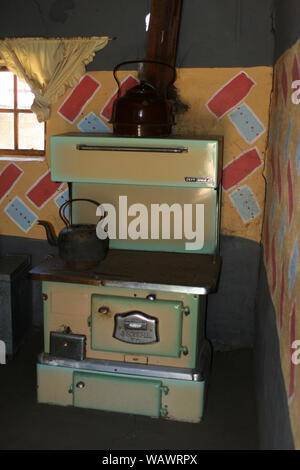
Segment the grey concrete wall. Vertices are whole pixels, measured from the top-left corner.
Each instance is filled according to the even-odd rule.
[[[290,423],[287,397],[284,382],[281,366],[279,346],[279,342],[276,323],[276,313],[274,308],[269,290],[266,271],[262,261],[261,264],[257,295],[257,306],[255,318],[254,353],[254,357],[256,381],[256,395],[257,399],[260,445],[262,449],[275,450],[288,450],[294,448],[293,436]]]
[[[274,51],[274,36],[272,32],[272,22],[273,0],[183,0],[183,7],[177,59],[178,65],[184,67],[231,67],[273,65]]]
[[[300,22],[299,18],[300,14],[300,4],[299,0],[275,0],[275,12],[273,24],[274,29],[275,33],[275,61],[289,48],[300,38]]]
[[[222,257],[222,269],[218,288],[217,292],[208,296],[207,323],[207,335],[213,344],[216,350],[227,350],[240,348],[253,347],[254,339],[254,322],[255,300],[259,267],[260,251],[260,245],[255,242],[238,237],[226,236],[222,235],[220,242],[220,253]]]
[[[123,61],[144,58],[146,54],[147,35],[145,29],[145,16],[150,11],[151,0],[8,0],[1,0],[0,37],[32,37],[36,36],[57,37],[105,35],[117,38],[97,54],[92,64],[88,65],[89,70],[110,70],[118,63]],[[274,47],[274,36],[272,32],[272,14],[273,0],[184,0],[178,44],[177,67],[225,67],[267,65],[273,65]]]
[[[57,254],[57,251],[55,247],[51,247],[46,241],[21,237],[6,236],[0,235],[0,256],[10,254],[29,254],[31,257],[31,263],[32,267],[37,265],[48,255]],[[41,282],[37,281],[31,281],[32,314],[32,321],[33,325],[38,326],[42,325],[43,317],[43,313],[42,309],[43,303],[42,299]]]

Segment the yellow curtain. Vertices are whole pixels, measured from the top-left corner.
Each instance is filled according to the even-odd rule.
[[[0,41],[0,64],[5,66],[22,80],[26,82],[30,87],[35,96],[35,98],[31,109],[37,116],[38,121],[41,122],[49,119],[50,115],[50,105],[63,95],[68,87],[72,87],[76,84],[85,72],[85,66],[93,60],[95,53],[103,48],[107,45],[109,37],[90,37],[88,38],[74,38],[68,39],[62,38],[56,39],[34,38],[7,38]]]

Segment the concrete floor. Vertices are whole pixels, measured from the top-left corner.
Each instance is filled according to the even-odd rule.
[[[136,450],[252,450],[258,449],[257,422],[254,389],[252,350],[241,350],[215,353],[204,418],[200,424],[181,423],[145,417],[66,407],[53,406],[36,403],[36,357],[43,348],[42,331],[34,329],[13,360],[5,365],[0,365],[0,449],[5,450]]]

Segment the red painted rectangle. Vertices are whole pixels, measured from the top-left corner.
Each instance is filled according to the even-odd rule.
[[[289,220],[289,224],[291,223],[293,215],[293,186],[291,168],[291,164],[289,159],[288,164],[287,174],[288,186],[288,196]]]
[[[109,99],[101,111],[100,115],[105,119],[108,121],[111,119],[113,104],[118,95],[118,89]],[[124,95],[126,91],[135,86],[140,82],[137,79],[131,75],[129,75],[120,85],[120,91],[119,95],[120,97]]]
[[[222,184],[224,189],[227,190],[231,188],[242,181],[254,171],[262,164],[262,160],[256,148],[253,148],[238,157],[223,168]]]
[[[283,322],[284,304],[285,283],[285,277],[284,262],[282,265],[281,281],[281,285],[280,302],[280,331],[282,330]]]
[[[214,95],[207,104],[208,109],[219,119],[231,109],[243,100],[248,95],[255,83],[245,72],[240,72]]]
[[[90,100],[94,94],[100,86],[99,82],[98,82],[93,78],[88,75],[84,75],[75,88],[71,92],[67,98],[62,104],[58,110],[58,113],[68,121],[68,122],[73,123],[80,113],[84,107]]]
[[[1,172],[0,177],[0,202],[12,188],[16,182],[23,172],[20,168],[18,168],[15,164],[11,163]]]
[[[38,208],[40,208],[55,194],[62,184],[62,183],[53,182],[51,179],[50,169],[46,174],[42,176],[34,186],[27,192],[26,197]]]
[[[281,83],[283,95],[285,105],[287,104],[287,100],[289,88],[288,81],[287,73],[286,68],[284,62],[283,64],[282,76],[281,79],[282,79]]]
[[[278,152],[277,157],[277,175],[278,187],[278,191],[279,205],[281,202],[282,193],[281,176],[281,171],[280,160],[280,156]]]
[[[272,187],[275,181],[276,176],[275,165],[274,160],[275,162],[275,155],[273,146],[272,146],[270,159],[271,161],[272,178]]]
[[[300,79],[300,75],[299,70],[298,61],[296,53],[295,53],[293,62],[292,71],[292,81],[295,81]]]

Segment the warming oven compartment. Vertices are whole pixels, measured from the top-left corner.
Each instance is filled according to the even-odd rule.
[[[51,177],[53,181],[126,184],[192,187],[206,187],[215,188],[219,185],[221,172],[221,159],[222,151],[220,139],[211,137],[206,139],[179,138],[173,137],[161,139],[157,138],[142,138],[136,139],[112,136],[91,134],[72,134],[51,136]]]
[[[182,329],[183,317],[189,314],[189,308],[184,306],[181,301],[158,300],[149,295],[149,299],[140,299],[125,297],[93,295],[92,300],[91,327],[91,348],[95,350],[113,351],[133,354],[154,355],[176,357],[188,353],[188,348],[182,344]]]
[[[221,192],[217,189],[187,187],[183,189],[174,186],[166,187],[146,186],[110,184],[72,183],[72,198],[88,198],[103,203],[111,204],[115,208],[116,214],[115,220],[116,236],[110,239],[110,248],[155,251],[184,252],[210,254],[214,253],[218,250],[219,238],[219,201]],[[120,201],[120,194],[126,204],[125,215],[133,204],[142,204],[147,214],[147,238],[132,238],[128,235],[120,237],[120,210],[123,205]],[[151,234],[152,227],[152,207],[158,206],[162,203],[170,208],[178,206],[180,200],[179,213],[182,218],[182,237],[176,238],[174,234],[174,218],[170,210],[170,238],[164,238],[163,231],[163,223],[159,222],[157,237],[153,238]],[[90,223],[97,224],[100,218],[95,215],[95,208],[93,204],[78,203],[72,206],[72,223]],[[191,240],[187,238],[184,227],[185,205],[192,207],[192,229],[197,230],[199,242],[197,247],[194,239],[192,248],[186,249]],[[203,204],[203,218],[196,216],[195,206]],[[129,224],[133,218],[128,216],[127,219]]]

